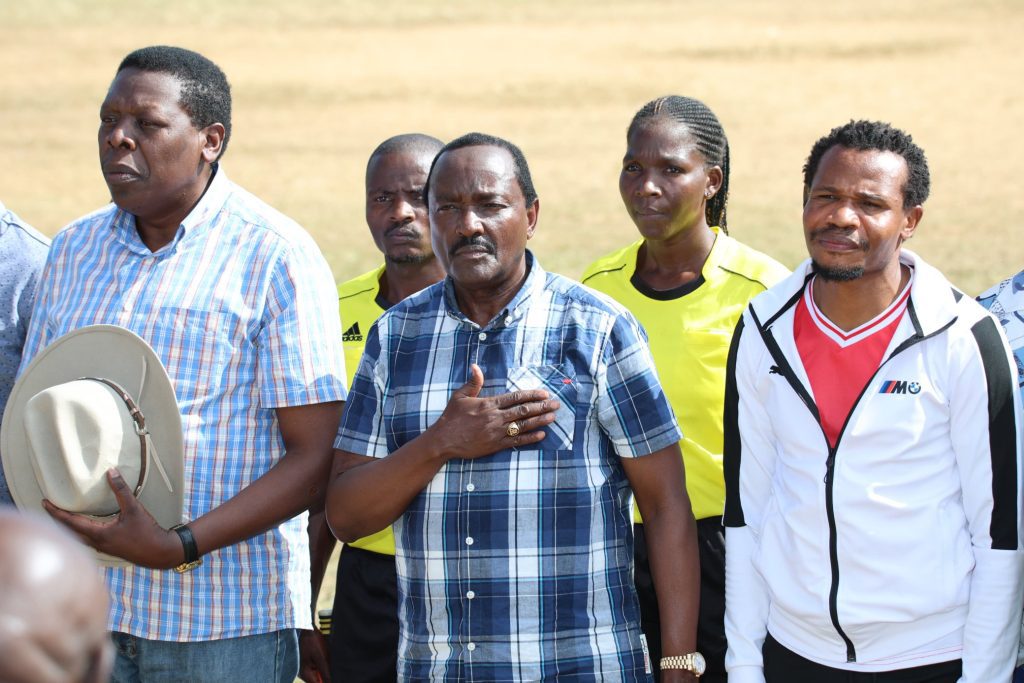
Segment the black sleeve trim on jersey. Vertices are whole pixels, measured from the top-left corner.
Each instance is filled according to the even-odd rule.
[[[979,349],[988,388],[989,442],[992,465],[992,487],[993,507],[990,531],[993,549],[1017,550],[1018,545],[1017,515],[1018,503],[1017,490],[1016,435],[1014,409],[1012,392],[1016,389],[999,330],[991,317],[986,317],[974,324],[971,330]]]
[[[744,279],[752,283],[759,285],[765,289],[768,289],[773,285],[754,276],[734,270],[724,266],[720,265],[718,267],[723,271]]]
[[[620,264],[613,267],[609,267],[596,271],[580,281],[581,284],[586,284],[590,280],[599,275],[609,273],[614,273],[622,270],[629,264]]]
[[[727,360],[723,423],[724,433],[723,456],[723,467],[726,495],[723,523],[728,527],[743,527],[745,523],[739,491],[741,444],[738,423],[738,403],[739,399],[735,373],[739,345],[744,325],[743,317],[741,316],[734,331],[729,350]]]
[[[363,289],[353,292],[348,293],[343,295],[339,294],[338,299],[339,302],[358,296],[375,288],[369,285]]]

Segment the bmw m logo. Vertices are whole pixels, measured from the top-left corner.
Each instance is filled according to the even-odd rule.
[[[882,384],[878,394],[918,394],[921,390],[920,383],[897,380],[886,380]]]

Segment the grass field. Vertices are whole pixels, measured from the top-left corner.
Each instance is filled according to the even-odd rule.
[[[718,113],[732,142],[733,176],[729,215],[732,235],[793,266],[805,256],[800,223],[801,164],[815,138],[851,118],[883,118],[911,132],[928,154],[933,174],[932,196],[913,247],[972,295],[1024,266],[1024,250],[1015,233],[1024,212],[1020,175],[1022,152],[1024,3],[1014,0],[866,0],[817,3],[794,0],[693,0],[687,1],[535,0],[421,2],[332,0],[178,0],[173,3],[139,0],[129,5],[101,0],[0,0],[0,200],[47,234],[106,201],[95,144],[98,107],[122,55],[139,46],[164,42],[197,49],[221,64],[233,84],[234,132],[224,166],[232,178],[302,223],[314,234],[340,281],[367,270],[379,261],[362,219],[362,177],[366,156],[383,137],[421,130],[446,139],[473,129],[498,134],[520,143],[530,161],[543,208],[534,248],[548,269],[576,277],[592,259],[635,238],[616,191],[626,125],[638,106],[658,95],[674,93],[699,97]]]
[[[383,136],[417,129],[446,139],[473,129],[504,135],[521,144],[532,164],[542,203],[541,225],[533,247],[549,269],[576,276],[594,258],[634,237],[616,192],[625,126],[640,104],[660,94],[679,93],[703,98],[719,114],[731,139],[734,168],[730,213],[732,234],[794,266],[804,255],[800,226],[800,166],[814,138],[854,116],[887,119],[913,133],[929,155],[935,182],[922,227],[912,245],[972,294],[1024,265],[1015,230],[1024,216],[1024,194],[1020,189],[1022,97],[1024,2],[925,0],[812,3],[794,0],[677,1],[523,0],[498,3],[323,0],[240,0],[114,3],[103,0],[10,0],[0,3],[0,199],[47,234],[106,200],[94,145],[98,106],[120,58],[136,46],[164,42],[198,49],[222,65],[234,85],[235,131],[224,166],[234,179],[297,219],[315,235],[340,280],[364,271],[378,262],[362,220],[362,172],[367,154]]]

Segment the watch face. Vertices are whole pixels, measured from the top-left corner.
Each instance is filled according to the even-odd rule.
[[[706,669],[706,663],[704,658],[702,654],[698,652],[692,654],[692,659],[694,667],[694,672],[699,676],[703,675]]]

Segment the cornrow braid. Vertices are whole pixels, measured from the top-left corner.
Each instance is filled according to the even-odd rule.
[[[723,176],[722,184],[716,194],[707,200],[705,215],[709,226],[719,226],[724,233],[728,234],[727,221],[727,209],[729,185],[729,144],[723,128],[717,117],[703,102],[689,97],[670,95],[653,100],[644,105],[634,116],[627,131],[627,136],[631,135],[638,127],[659,118],[665,118],[679,122],[686,126],[696,141],[698,150],[703,156],[708,167],[717,166],[721,168]]]

